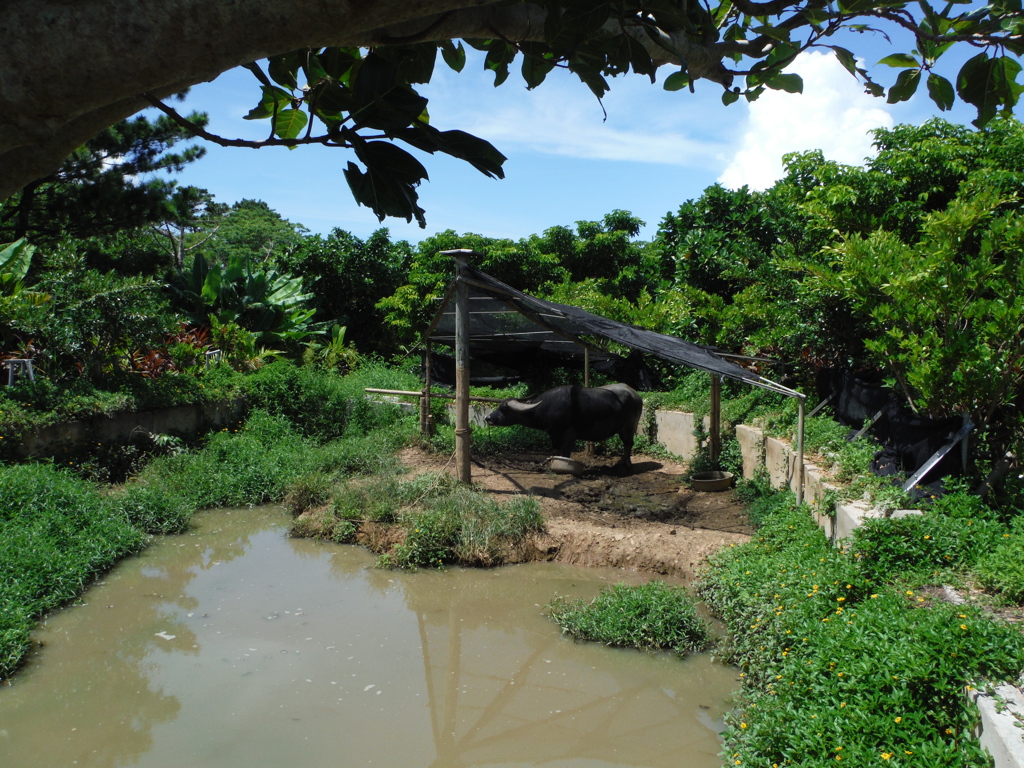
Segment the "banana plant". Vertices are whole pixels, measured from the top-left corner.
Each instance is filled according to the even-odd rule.
[[[314,294],[303,293],[301,278],[253,265],[252,258],[233,255],[225,266],[210,262],[198,254],[190,268],[178,270],[169,288],[176,303],[197,324],[203,324],[211,314],[222,324],[234,323],[257,335],[259,344],[273,344],[282,341],[301,341],[318,331],[311,322],[315,309],[307,307]]]

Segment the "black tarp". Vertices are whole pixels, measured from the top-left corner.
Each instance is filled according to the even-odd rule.
[[[468,265],[462,273],[469,288],[469,354],[473,358],[502,364],[531,357],[544,356],[565,361],[583,359],[583,346],[589,346],[591,361],[599,371],[603,365],[613,366],[624,359],[588,343],[587,339],[604,339],[664,360],[761,387],[780,391],[784,389],[720,356],[711,348],[602,317],[577,307],[546,301],[519,291]],[[436,318],[429,335],[432,342],[451,346],[455,345],[455,317],[454,300],[450,291]]]
[[[957,416],[941,419],[923,417],[910,410],[890,388],[864,382],[847,371],[827,371],[819,379],[819,394],[824,396],[835,393],[832,403],[837,421],[857,430],[861,429],[865,422],[882,413],[868,430],[882,447],[871,463],[871,470],[875,475],[910,477],[926,464],[936,453],[950,445],[964,426],[964,418]],[[961,451],[948,450],[917,484],[933,492],[941,492],[939,481],[945,477],[959,477],[964,473]]]

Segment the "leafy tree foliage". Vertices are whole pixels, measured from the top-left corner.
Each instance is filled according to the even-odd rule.
[[[199,220],[196,224],[205,224],[209,235],[200,248],[207,260],[225,264],[245,258],[261,263],[276,264],[280,258],[300,245],[307,231],[302,225],[293,223],[283,218],[264,201],[244,199],[231,206],[229,210],[220,215],[221,210],[214,208],[212,215],[205,221]],[[197,226],[198,233],[204,231]]]
[[[844,265],[839,276],[856,310],[870,319],[865,347],[880,367],[889,373],[912,406],[935,417],[967,412],[982,430],[989,426],[997,412],[1008,409],[1018,412],[1024,385],[1024,221],[1016,200],[1005,200],[988,190],[925,216],[920,240],[910,246],[883,229],[863,239],[853,235],[840,247]]]
[[[88,141],[69,156],[55,173],[35,180],[21,189],[0,207],[0,241],[27,237],[36,244],[52,244],[65,237],[86,238],[141,226],[162,218],[175,196],[192,196],[197,191],[192,188],[178,189],[175,182],[151,177],[158,171],[179,171],[205,154],[205,148],[191,145],[178,153],[169,150],[194,136],[164,115],[153,121],[140,116],[110,127]],[[195,112],[189,119],[199,125],[206,125],[206,116]]]
[[[537,252],[559,264],[563,271],[562,281],[573,283],[594,280],[602,293],[635,301],[653,278],[654,266],[645,247],[635,239],[644,222],[627,211],[615,210],[603,217],[601,222],[577,221],[575,232],[568,227],[560,226],[550,228],[540,237],[530,238],[530,245]]]
[[[65,242],[44,255],[41,276],[33,289],[52,298],[46,305],[29,307],[10,321],[21,342],[31,342],[36,363],[53,381],[81,375],[99,384],[109,372],[126,371],[134,351],[159,344],[164,332],[175,324],[160,293],[160,284],[144,277],[123,277],[111,272],[105,273],[86,267],[83,256],[69,243]]]
[[[316,235],[304,237],[299,246],[280,257],[277,262],[285,271],[301,277],[305,291],[315,296],[316,310],[315,320],[321,324],[331,323],[345,328],[341,338],[346,338],[364,353],[376,352],[385,354],[393,350],[395,341],[387,333],[383,333],[384,313],[375,306],[381,299],[394,293],[405,280],[413,250],[406,241],[392,242],[386,229],[377,230],[365,241],[341,229],[334,229],[326,238]]]

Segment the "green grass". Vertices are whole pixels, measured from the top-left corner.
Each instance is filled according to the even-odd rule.
[[[1008,537],[1007,528],[997,520],[996,512],[988,508],[980,498],[961,491],[948,494],[935,500],[922,514],[895,519],[868,519],[854,531],[852,548],[863,572],[878,581],[889,580],[898,575],[901,580],[917,583],[940,583],[949,579],[948,573],[973,570],[982,556],[993,551]]]
[[[95,485],[46,465],[0,467],[0,678],[10,676],[27,650],[29,633],[36,620],[46,612],[78,596],[97,574],[102,573],[120,559],[140,550],[145,545],[145,535],[131,523],[118,505],[103,495]]]
[[[669,650],[681,657],[693,652],[705,650],[711,643],[708,625],[697,613],[696,605],[684,588],[656,581],[640,586],[616,585],[603,591],[591,601],[556,599],[548,606],[549,616],[559,624],[563,632],[577,640],[594,641],[611,646],[637,648],[643,650]]]

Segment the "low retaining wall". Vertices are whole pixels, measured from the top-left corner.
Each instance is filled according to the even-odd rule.
[[[13,451],[19,459],[56,455],[61,452],[72,452],[91,443],[126,440],[136,431],[190,438],[237,423],[245,416],[245,401],[239,400],[180,406],[106,416],[98,416],[45,427],[26,437]]]

